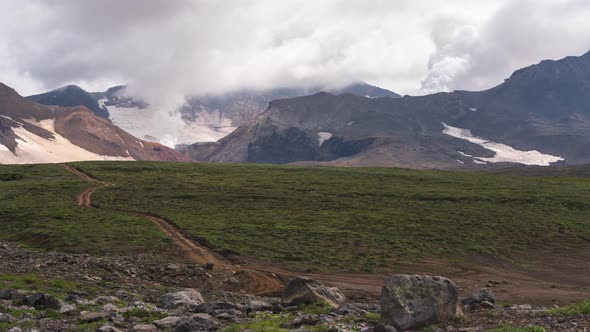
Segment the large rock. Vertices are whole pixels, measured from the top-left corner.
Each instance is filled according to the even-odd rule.
[[[383,321],[387,324],[392,325],[401,330],[415,329],[456,318],[458,314],[457,304],[458,300],[459,290],[455,283],[445,277],[410,275],[397,275],[386,279],[382,289],[381,300],[381,316]]]
[[[338,288],[325,286],[318,281],[307,277],[297,277],[290,280],[282,292],[281,303],[286,306],[305,304],[311,304],[324,301],[334,308],[337,308],[346,302],[346,298]]]
[[[51,295],[47,294],[40,293],[36,293],[28,296],[22,301],[26,305],[31,306],[37,309],[51,309],[55,310],[60,311],[62,307],[62,302],[58,299]]]
[[[190,316],[179,321],[173,331],[176,332],[182,332],[205,331],[212,331],[217,330],[217,324],[215,320],[208,314],[199,313]]]
[[[170,309],[180,307],[186,307],[197,306],[205,302],[202,296],[199,292],[194,289],[188,288],[190,289],[185,289],[178,292],[169,293],[162,296],[161,301],[163,302],[165,309]]]
[[[475,304],[479,304],[483,302],[496,303],[496,298],[494,294],[490,289],[485,288],[481,288],[476,291],[470,296],[465,298],[461,301],[461,304],[465,306]]]

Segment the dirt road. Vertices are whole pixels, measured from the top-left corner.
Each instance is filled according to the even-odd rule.
[[[221,256],[202,246],[185,235],[177,226],[161,217],[139,212],[129,211],[122,211],[140,216],[149,220],[178,246],[190,262],[198,264],[214,263],[215,268],[247,273],[251,280],[241,291],[254,294],[268,294],[280,292],[283,288],[283,284],[280,278],[272,272],[266,271],[255,266],[249,266],[244,268],[233,265]],[[59,164],[59,166],[81,178],[88,181],[97,183],[98,185],[87,188],[78,194],[77,199],[78,205],[90,208],[96,208],[92,203],[92,196],[99,188],[113,186],[113,184],[97,179],[67,164]]]
[[[532,253],[530,257],[522,257],[521,261],[529,261],[528,265],[517,264],[504,259],[488,257],[467,257],[459,258],[455,261],[443,260],[428,260],[412,265],[406,264],[394,267],[396,273],[419,273],[443,275],[452,279],[466,292],[482,287],[492,287],[499,301],[515,303],[528,303],[540,305],[549,305],[553,303],[563,304],[590,298],[590,252],[590,248],[573,255],[571,253],[539,252]],[[378,298],[385,275],[373,274],[327,274],[303,273],[295,271],[266,262],[255,261],[245,266],[235,265],[219,254],[201,245],[173,223],[164,218],[135,211],[118,211],[137,215],[148,219],[175,243],[189,261],[200,264],[211,262],[219,269],[246,273],[250,280],[241,291],[253,294],[275,294],[283,288],[283,280],[294,275],[306,275],[317,279],[329,285],[340,287],[350,298],[374,300]],[[77,198],[78,205],[90,208],[96,208],[92,203],[92,195],[100,188],[115,185],[95,178],[67,164],[59,164],[65,169],[81,178],[97,184],[82,191]]]

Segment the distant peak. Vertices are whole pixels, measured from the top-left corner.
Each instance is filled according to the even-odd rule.
[[[0,82],[0,95],[5,96],[16,94],[18,95],[18,93],[12,88]]]
[[[67,85],[60,88],[59,88],[52,91],[65,91],[63,90],[72,91],[85,91],[80,87],[76,85]]]

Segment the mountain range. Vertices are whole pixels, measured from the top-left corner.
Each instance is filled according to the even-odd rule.
[[[307,95],[322,91],[329,91],[336,94],[351,93],[370,98],[384,97],[395,98],[401,97],[393,92],[358,81],[339,88],[320,87],[306,88],[279,88],[267,90],[243,90],[229,93],[187,97],[185,103],[175,110],[161,109],[129,95],[126,85],[113,87],[104,92],[88,92],[75,85],[65,86],[46,93],[27,97],[31,100],[45,105],[66,106],[85,106],[99,116],[110,120],[121,128],[138,137],[151,141],[164,142],[169,141],[169,145],[189,145],[196,142],[209,142],[216,141],[226,136],[240,126],[250,123],[267,108],[270,101]],[[170,128],[163,128],[168,113],[175,113],[179,121]],[[174,136],[174,142],[165,136]]]
[[[590,52],[580,57],[569,57],[556,61],[547,60],[535,65],[518,70],[501,84],[488,90],[479,92],[459,91],[414,97],[392,98],[365,98],[350,94],[337,95],[322,92],[308,96],[272,101],[267,110],[250,123],[239,128],[231,134],[217,142],[193,144],[184,151],[193,158],[204,161],[224,162],[287,163],[356,166],[390,166],[420,168],[474,168],[495,165],[523,164],[528,165],[581,164],[590,163]]]
[[[472,169],[516,165],[586,164],[590,162],[590,52],[578,57],[567,57],[558,61],[547,60],[516,71],[500,85],[484,91],[455,91],[422,96],[403,96],[359,81],[339,89],[319,88],[282,88],[259,91],[244,91],[187,98],[186,103],[174,111],[182,122],[176,134],[177,148],[188,158],[199,161],[358,166],[390,166],[416,168]],[[63,107],[84,106],[107,124],[118,126],[131,134],[146,140],[163,142],[165,138],[161,119],[155,116],[163,112],[128,94],[125,86],[113,87],[104,92],[87,92],[76,86],[67,86],[44,94],[28,97],[30,101]]]

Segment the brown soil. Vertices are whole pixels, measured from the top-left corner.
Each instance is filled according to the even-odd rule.
[[[510,260],[485,256],[457,257],[453,260],[430,259],[421,261],[414,264],[403,263],[398,265],[389,273],[428,274],[444,275],[456,282],[464,293],[468,293],[480,287],[492,288],[500,302],[517,303],[529,303],[535,305],[565,304],[590,298],[590,247],[560,252],[540,249],[526,257],[517,257]],[[306,275],[317,279],[329,285],[340,287],[352,300],[373,301],[378,299],[386,274],[304,273],[274,264],[253,259],[245,266],[235,264],[240,258],[230,260],[193,240],[174,224],[160,217],[137,212],[127,211],[149,219],[179,247],[185,258],[194,263],[204,264],[209,262],[214,263],[216,268],[241,272],[250,279],[241,291],[253,294],[277,294],[283,288],[283,281],[294,275]],[[68,165],[62,164],[64,168],[82,178],[100,184],[82,191],[78,196],[78,205],[92,207],[92,195],[98,188],[113,185],[94,178]]]

